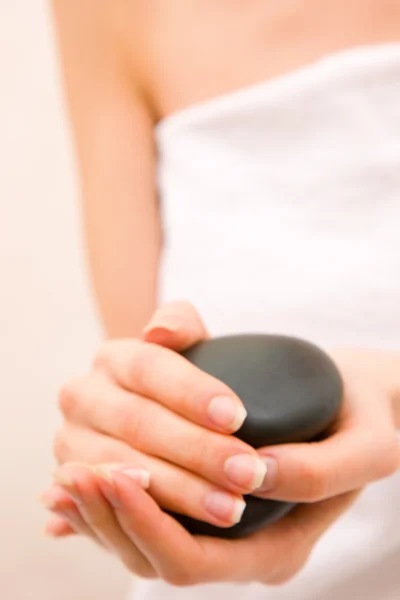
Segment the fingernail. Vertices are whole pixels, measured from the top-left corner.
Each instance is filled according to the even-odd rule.
[[[114,508],[119,508],[121,504],[120,498],[113,479],[112,473],[115,472],[115,469],[107,467],[102,466],[100,467],[95,467],[94,469],[95,473],[99,476],[99,485],[104,496]]]
[[[141,469],[136,469],[128,468],[130,469],[125,469],[120,472],[134,481],[140,485],[144,489],[148,489],[150,486],[150,482],[151,476],[149,472]]]
[[[166,316],[162,319],[158,318],[151,320],[147,326],[143,330],[143,334],[148,334],[153,332],[159,330],[169,333],[175,333],[179,330],[181,325],[179,321],[175,318],[171,316]]]
[[[114,465],[102,465],[95,468],[95,472],[101,477],[105,479],[112,485],[114,485],[113,478],[113,473],[120,473],[125,475],[130,478],[137,483],[144,489],[149,489],[151,476],[149,472],[143,469],[128,467],[130,466]]]
[[[82,503],[82,498],[79,492],[73,479],[66,473],[61,471],[62,472],[55,472],[54,477],[55,481],[64,487],[65,490],[68,494],[76,503]]]
[[[49,490],[38,496],[37,499],[40,503],[40,504],[46,508],[46,509],[51,510],[55,508],[57,504],[57,500],[52,492],[52,490]]]
[[[263,480],[259,488],[254,491],[258,494],[257,495],[269,492],[275,488],[276,484],[278,468],[278,464],[276,459],[270,456],[260,455],[260,457],[266,468],[266,472]]]
[[[213,492],[208,494],[205,501],[205,507],[208,512],[219,520],[222,521],[233,524],[239,523],[247,504],[242,500],[222,492]]]
[[[72,478],[66,473],[62,471],[56,471],[53,476],[55,481],[61,485],[72,486],[74,485],[74,482]]]
[[[227,476],[230,481],[238,486],[246,488],[250,491],[252,491],[260,487],[264,480],[267,468],[263,461],[250,455],[243,454],[230,457],[225,463],[224,469]]]
[[[207,410],[208,416],[213,423],[222,428],[233,432],[237,431],[242,425],[247,416],[247,412],[243,405],[229,396],[216,396],[210,403]]]

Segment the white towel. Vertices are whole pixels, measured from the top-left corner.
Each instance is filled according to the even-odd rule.
[[[400,43],[373,47],[363,47],[337,53],[293,73],[213,99],[181,111],[161,122],[156,131],[159,154],[159,187],[166,238],[162,271],[160,300],[187,298],[198,307],[214,335],[237,332],[275,332],[304,337],[322,346],[354,344],[400,349]],[[245,600],[393,600],[400,597],[400,475],[372,485],[323,538],[305,570],[292,582],[279,589],[260,586],[211,585],[179,590],[157,582],[138,582],[134,596],[138,600],[220,599]]]

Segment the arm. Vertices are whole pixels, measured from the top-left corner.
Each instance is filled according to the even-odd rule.
[[[155,185],[155,158],[151,114],[144,101],[142,91],[124,50],[115,23],[109,13],[113,4],[90,0],[52,0],[69,112],[77,154],[82,190],[84,224],[89,265],[94,289],[103,324],[109,337],[136,337],[153,313],[156,302],[158,263],[162,241]]]

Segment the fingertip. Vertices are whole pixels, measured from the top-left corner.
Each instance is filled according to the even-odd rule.
[[[122,509],[125,510],[125,517],[129,522],[131,527],[135,529],[136,533],[141,537],[148,540],[158,538],[166,521],[174,528],[183,529],[181,525],[172,517],[163,511],[154,499],[138,484],[123,473],[115,473],[113,476],[115,488],[117,490]]]
[[[169,328],[165,326],[155,326],[143,331],[143,340],[146,342],[159,345],[168,348],[173,349],[176,336],[179,332],[179,328],[175,329]]]
[[[134,493],[134,485],[139,488],[146,489],[150,486],[150,473],[142,469],[133,468],[128,466],[104,465],[95,467],[95,473],[97,476],[97,481],[100,491],[103,495],[114,508],[119,508],[123,503],[127,504],[125,493],[121,493],[120,485],[121,479],[117,476],[123,475],[122,481],[127,480],[130,484],[130,494]]]
[[[74,504],[70,496],[65,489],[57,485],[55,485],[50,488],[41,494],[37,495],[37,501],[45,508],[50,511],[61,508],[69,508],[75,505]]]
[[[153,343],[167,347],[176,351],[181,351],[200,340],[207,339],[209,335],[196,309],[191,303],[184,301],[176,301],[165,304],[156,311],[148,324],[143,331],[143,340],[148,342]]]
[[[213,426],[227,433],[235,433],[240,429],[247,417],[247,411],[240,401],[228,395],[218,395],[211,400],[207,408],[207,417],[211,422]]]
[[[76,535],[75,531],[66,520],[61,517],[55,516],[45,525],[42,531],[42,536],[55,539],[72,535]]]
[[[135,513],[144,509],[152,511],[156,510],[157,512],[162,513],[161,509],[158,505],[142,486],[139,482],[134,480],[128,475],[122,472],[114,472],[112,475],[113,487],[117,494],[118,494],[119,504],[124,506],[130,510],[135,510]]]
[[[65,465],[62,469],[55,473],[54,478],[66,493],[78,504],[82,502],[83,498],[87,498],[95,496],[98,491],[97,479],[93,467],[85,464],[78,463]]]

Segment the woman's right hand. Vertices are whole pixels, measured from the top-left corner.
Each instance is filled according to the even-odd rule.
[[[261,485],[267,469],[254,449],[231,435],[240,428],[247,414],[239,398],[223,383],[200,370],[177,353],[207,337],[206,331],[195,309],[187,303],[170,303],[158,311],[144,332],[142,340],[136,339],[106,342],[99,352],[88,374],[63,386],[60,396],[60,406],[65,420],[55,440],[55,454],[59,463],[76,462],[96,465],[103,463],[124,463],[128,468],[139,468],[151,473],[151,482],[149,491],[160,507],[166,510],[185,514],[221,527],[229,527],[239,521],[245,506],[241,495],[251,493]]]

